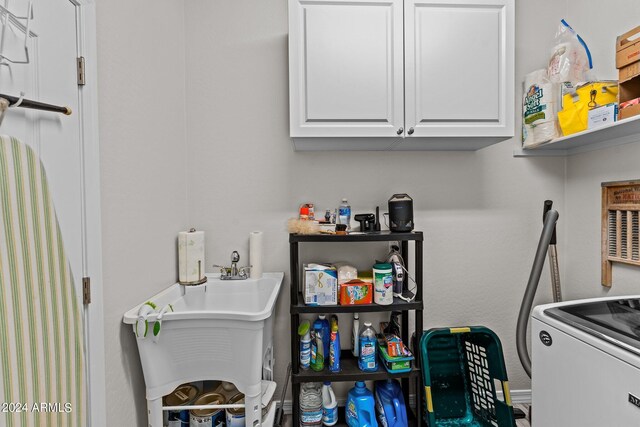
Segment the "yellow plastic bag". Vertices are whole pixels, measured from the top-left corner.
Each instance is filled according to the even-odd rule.
[[[596,82],[589,82],[577,87],[574,92],[564,94],[562,101],[562,109],[558,114],[558,118],[559,124],[564,136],[587,130],[588,126],[588,111],[595,108],[608,104],[617,102],[618,88],[617,81],[598,81]]]

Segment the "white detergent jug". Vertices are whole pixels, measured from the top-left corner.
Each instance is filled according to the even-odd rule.
[[[336,424],[338,420],[338,412],[337,401],[333,390],[331,386],[331,383],[327,381],[324,384],[322,388],[323,412],[322,422],[326,426],[332,426]]]

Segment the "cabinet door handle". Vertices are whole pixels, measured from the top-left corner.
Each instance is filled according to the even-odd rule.
[[[401,126],[397,131],[397,135],[401,135],[404,131],[404,130]]]
[[[408,134],[411,135],[414,133],[414,128],[412,127],[408,130]]]

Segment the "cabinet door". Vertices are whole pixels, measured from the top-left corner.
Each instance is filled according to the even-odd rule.
[[[514,136],[514,0],[405,0],[405,70],[406,74],[405,103],[405,119],[408,136],[481,137]]]
[[[404,119],[403,102],[403,0],[347,0],[343,1],[311,0],[289,0],[290,132],[292,137],[368,137],[397,136],[402,133]]]

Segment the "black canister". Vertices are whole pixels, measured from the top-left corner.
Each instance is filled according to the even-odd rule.
[[[388,200],[389,220],[389,229],[393,232],[407,232],[412,231],[414,227],[413,216],[413,201],[411,197],[404,193],[402,194],[395,194]]]

